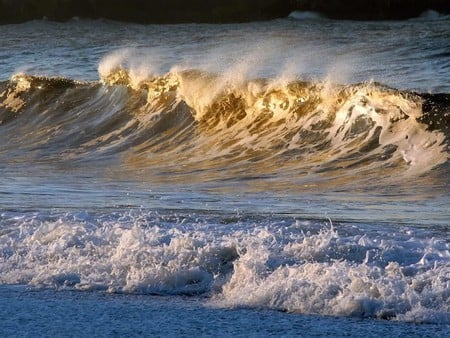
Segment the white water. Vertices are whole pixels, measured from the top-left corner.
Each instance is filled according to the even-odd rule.
[[[208,294],[211,306],[267,308],[308,314],[386,318],[402,321],[441,323],[449,323],[450,257],[448,241],[430,235],[429,231],[405,227],[394,229],[383,224],[366,230],[363,224],[336,224],[296,220],[291,218],[275,219],[265,217],[258,221],[231,219],[213,219],[200,215],[163,214],[136,211],[107,215],[72,214],[62,215],[48,215],[46,220],[40,214],[17,215],[6,213],[2,214],[2,224],[12,225],[3,228],[0,242],[2,283],[77,290],[101,290],[114,293],[161,294]]]

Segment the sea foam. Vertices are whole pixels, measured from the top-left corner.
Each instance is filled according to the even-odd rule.
[[[375,233],[365,233],[357,224],[351,225],[283,219],[262,220],[258,222],[238,221],[224,225],[221,221],[193,215],[159,214],[152,212],[132,211],[123,213],[91,215],[87,213],[45,216],[37,214],[19,216],[2,213],[2,224],[18,225],[10,228],[4,226],[0,240],[1,264],[1,283],[6,284],[23,284],[37,287],[131,293],[171,295],[176,294],[192,295],[201,294],[209,297],[210,306],[271,308],[284,311],[336,316],[372,317],[404,321],[449,323],[450,265],[449,243],[429,236],[418,230],[403,228],[395,234],[389,234],[390,229],[381,227]]]

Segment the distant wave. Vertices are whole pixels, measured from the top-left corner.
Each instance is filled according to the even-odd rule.
[[[5,140],[0,155],[14,157],[14,161],[28,161],[30,154],[34,153],[37,161],[49,159],[54,160],[94,159],[121,153],[135,166],[165,168],[168,156],[180,164],[206,169],[233,168],[240,164],[243,168],[249,163],[261,163],[257,175],[285,172],[298,177],[312,173],[351,180],[357,172],[362,179],[374,176],[394,179],[398,176],[422,174],[448,161],[449,113],[449,94],[420,94],[398,91],[373,82],[343,86],[323,82],[285,81],[278,79],[261,79],[233,81],[225,76],[192,69],[173,71],[165,75],[143,77],[120,67],[104,70],[100,82],[80,82],[69,79],[40,77],[21,74],[0,84],[0,132]]]
[[[439,20],[449,18],[450,16],[440,12],[433,10],[426,10],[420,14],[418,18],[414,18],[416,19],[429,20]]]
[[[289,18],[297,20],[318,20],[326,18],[324,15],[318,12],[310,11],[294,11],[289,14]]]

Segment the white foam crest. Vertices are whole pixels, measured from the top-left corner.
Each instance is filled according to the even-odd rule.
[[[101,79],[105,78],[115,71],[116,69],[125,67],[125,63],[131,52],[129,49],[122,49],[114,52],[105,56],[100,62],[98,67],[98,71]]]
[[[179,81],[179,95],[194,111],[194,117],[199,120],[203,117],[206,109],[212,104],[219,94],[222,94],[225,89],[224,84],[227,80],[207,73],[203,73],[179,72],[175,69],[171,72],[175,72]]]
[[[136,49],[129,48],[117,50],[105,56],[100,62],[98,67],[98,71],[101,81],[105,83],[120,83],[122,81],[134,89],[139,89],[142,82],[150,79],[156,76],[161,76],[163,72],[160,67],[161,63],[161,55],[162,51],[155,49],[150,54],[143,56],[138,53]]]
[[[355,93],[350,95],[344,104],[337,110],[333,128],[330,129],[334,148],[348,153],[347,145],[351,143],[354,138],[362,138],[359,144],[368,143],[374,137],[378,127],[382,128],[378,140],[381,146],[377,149],[393,145],[397,147],[395,158],[404,161],[407,165],[407,170],[409,174],[419,175],[430,170],[434,167],[444,163],[449,159],[445,147],[445,135],[437,131],[430,132],[425,125],[418,123],[417,119],[421,114],[421,105],[414,100],[408,99],[390,91],[376,90],[370,85],[358,89]],[[358,125],[367,125],[374,124],[370,129],[369,133],[357,133]]]
[[[166,77],[174,75],[180,83],[179,95],[196,112],[196,118],[201,119],[205,111],[219,95],[232,92],[242,94],[249,79],[257,77],[270,75],[276,81],[296,78],[299,70],[299,54],[292,55],[285,59],[279,60],[278,56],[279,50],[284,48],[284,44],[276,39],[258,39],[254,41],[238,41],[232,46],[208,48],[197,55],[187,57],[182,54],[178,57],[171,57],[172,65],[165,70],[164,65],[167,51],[156,48],[141,50],[134,48],[120,49],[105,56],[101,61],[98,68],[100,79],[104,82],[114,84],[124,82],[132,88],[139,89],[142,82],[157,77]],[[192,76],[192,72],[196,72],[197,76]]]
[[[199,62],[198,60],[194,61],[186,62],[182,66],[178,65],[173,67],[170,72],[177,75],[180,84],[179,93],[181,97],[188,105],[194,109],[196,119],[200,120],[219,96],[224,94],[235,93],[238,97],[242,96],[248,101],[246,105],[251,105],[255,99],[254,95],[262,90],[255,83],[249,84],[248,79],[261,72],[261,69],[265,68],[269,59],[277,53],[279,47],[275,42],[265,41],[256,41],[242,46],[243,52],[238,58],[232,62],[224,62],[223,58],[229,51],[218,48],[207,51],[206,56]],[[193,76],[192,69],[202,69]]]
[[[0,108],[5,107],[12,110],[14,112],[18,113],[25,105],[25,101],[21,97],[21,93],[25,92],[31,88],[31,83],[27,77],[24,73],[17,73],[11,77],[11,81],[15,83],[14,88],[7,88],[4,92],[0,93]]]

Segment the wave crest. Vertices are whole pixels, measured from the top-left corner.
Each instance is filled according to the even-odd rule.
[[[448,158],[445,130],[422,123],[436,118],[429,114],[424,118],[424,97],[415,93],[402,92],[376,83],[345,85],[297,80],[274,79],[234,80],[230,76],[189,69],[176,69],[164,75],[143,75],[116,65],[102,71],[100,83],[82,83],[68,79],[36,77],[21,74],[2,84],[5,88],[0,96],[0,112],[3,123],[17,118],[20,111],[46,116],[40,127],[50,129],[49,120],[62,139],[64,143],[63,153],[83,156],[98,152],[111,154],[125,152],[133,165],[154,166],[160,153],[161,158],[169,153],[191,167],[208,164],[210,168],[233,166],[237,163],[258,162],[265,165],[263,176],[281,166],[291,173],[298,169],[305,173],[341,175],[342,171],[357,169],[365,173],[373,172],[384,177],[403,173],[418,175],[446,162]],[[71,144],[67,142],[67,136],[75,129],[84,129],[92,132],[75,135]],[[46,142],[52,142],[54,136],[46,134]]]

